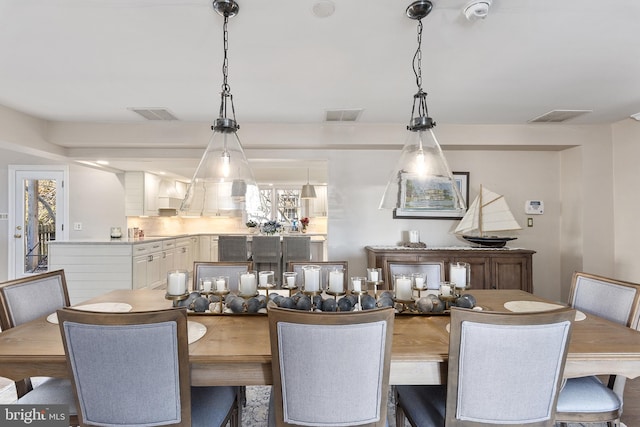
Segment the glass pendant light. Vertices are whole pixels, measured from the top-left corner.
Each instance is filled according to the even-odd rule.
[[[309,183],[309,167],[308,169],[308,175],[307,184],[303,185],[300,195],[301,200],[302,199],[310,199],[318,197],[316,196],[315,187]]]
[[[421,63],[422,19],[429,14],[432,8],[432,2],[423,0],[412,3],[406,11],[408,17],[418,21],[417,32],[418,46],[413,58],[413,69],[418,90],[414,97],[410,123],[407,127],[409,132],[400,157],[390,177],[380,204],[380,208],[423,211],[428,210],[438,210],[459,211],[461,215],[465,208],[464,200],[455,181],[433,130],[436,124],[428,114],[426,99],[427,93],[423,91]]]
[[[252,191],[258,192],[254,177],[237,134],[239,127],[236,121],[233,99],[227,79],[228,79],[228,18],[236,15],[239,10],[238,4],[233,0],[217,0],[213,2],[213,9],[224,18],[223,32],[224,55],[222,68],[223,78],[219,116],[211,128],[213,132],[206,149],[194,174],[180,208],[181,214],[187,216],[240,216],[245,207],[247,192]]]

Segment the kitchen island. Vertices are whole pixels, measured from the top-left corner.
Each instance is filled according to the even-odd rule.
[[[188,271],[191,279],[194,261],[218,261],[217,238],[219,234],[180,234],[171,236],[147,236],[143,238],[96,239],[57,241],[49,242],[48,267],[50,271],[64,269],[70,297],[72,304],[86,300],[113,290],[128,289],[165,289],[167,272],[178,269]],[[326,254],[326,235],[311,235],[312,249],[316,254],[316,259]],[[247,235],[248,242],[252,239],[253,235]]]

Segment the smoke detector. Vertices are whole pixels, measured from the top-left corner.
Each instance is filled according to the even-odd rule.
[[[467,20],[474,21],[480,19],[484,19],[488,14],[490,7],[492,3],[492,0],[473,0],[464,7],[463,12]]]

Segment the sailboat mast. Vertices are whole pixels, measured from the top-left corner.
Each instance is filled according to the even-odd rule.
[[[479,232],[479,236],[483,236],[484,235],[483,230],[483,216],[482,212],[483,206],[482,195],[483,191],[482,184],[480,185],[479,200],[478,208],[479,212],[478,217]]]

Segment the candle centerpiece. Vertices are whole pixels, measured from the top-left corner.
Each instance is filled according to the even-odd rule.
[[[268,289],[274,288],[276,286],[275,279],[275,273],[272,271],[260,271],[258,274],[258,288],[265,291],[265,296],[268,296]]]
[[[345,287],[344,280],[345,282],[344,274],[344,270],[341,268],[337,268],[330,271],[327,277],[328,282],[326,288],[326,293],[335,297],[341,295],[345,295]]]
[[[408,275],[404,274],[398,274],[394,276],[394,285],[395,297],[397,301],[402,302],[413,302],[412,278]]]
[[[238,292],[239,296],[248,298],[253,297],[258,295],[257,284],[258,286],[258,275],[256,271],[250,271],[238,273],[239,278],[238,282],[239,288]]]
[[[187,289],[188,281],[188,272],[185,270],[172,270],[167,272],[167,291],[164,298],[174,301],[174,306],[176,306],[178,302],[187,298],[189,294]]]
[[[378,293],[377,292],[377,286],[382,284],[384,283],[382,275],[382,269],[380,268],[367,268],[367,283],[373,285],[374,292]]]
[[[305,294],[312,295],[319,295],[322,291],[320,286],[321,282],[320,277],[321,270],[320,266],[316,265],[306,265],[302,267],[303,274],[302,277],[302,289]]]
[[[470,264],[463,262],[450,263],[449,278],[450,282],[454,285],[456,293],[459,295],[463,293],[470,285]]]

